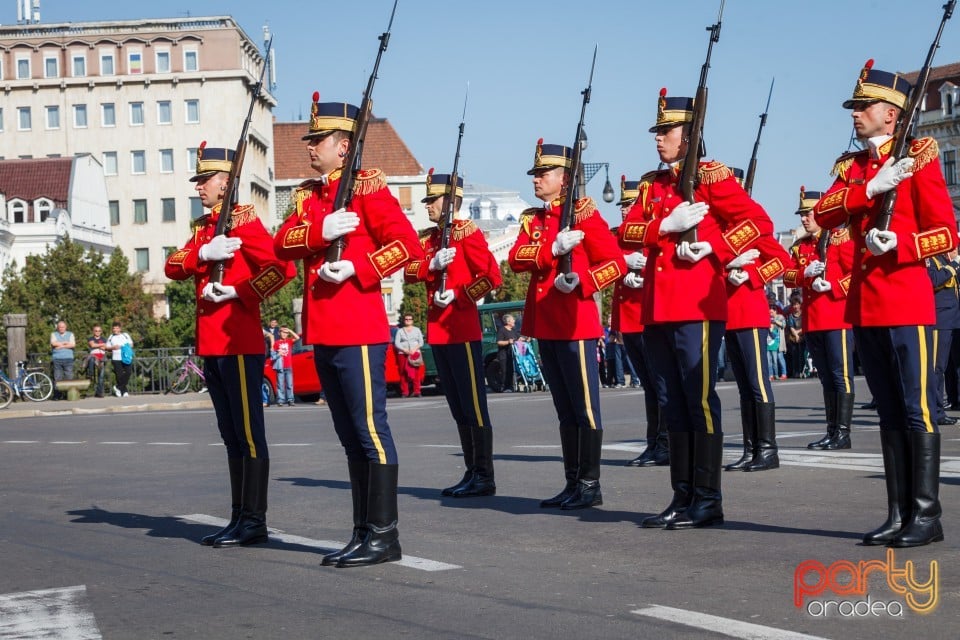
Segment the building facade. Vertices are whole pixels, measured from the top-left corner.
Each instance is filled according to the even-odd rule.
[[[932,68],[917,127],[917,136],[929,136],[937,139],[940,150],[940,160],[946,183],[954,205],[954,215],[956,219],[960,205],[960,178],[957,165],[960,152],[960,62]],[[912,72],[904,76],[912,83],[917,81],[920,72]]]

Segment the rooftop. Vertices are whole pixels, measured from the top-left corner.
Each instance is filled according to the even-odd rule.
[[[41,197],[45,197],[60,205],[67,203],[73,162],[73,157],[59,158],[16,159],[0,161],[0,193],[4,194],[8,201],[17,198],[32,202]]]

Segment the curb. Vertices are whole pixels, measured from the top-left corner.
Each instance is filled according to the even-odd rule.
[[[161,411],[170,411],[204,409],[213,409],[212,402],[207,395],[206,399],[169,403],[149,403],[130,405],[118,405],[94,408],[75,407],[67,409],[57,410],[33,409],[0,410],[0,420],[35,417],[53,417],[75,415],[89,415],[111,413],[137,413]]]

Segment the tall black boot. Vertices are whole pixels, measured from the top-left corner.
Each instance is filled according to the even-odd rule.
[[[453,492],[453,497],[460,498],[466,497],[489,496],[495,495],[496,489],[494,478],[492,442],[493,438],[492,428],[488,425],[484,427],[472,427],[474,450],[474,468],[472,476],[466,484]]]
[[[691,433],[687,432],[670,432],[669,437],[670,475],[671,483],[674,493],[672,500],[665,510],[658,515],[645,518],[640,525],[644,528],[664,528],[681,514],[689,506],[693,496],[693,453]]]
[[[741,398],[740,402],[741,420],[743,439],[743,454],[736,462],[723,466],[726,471],[743,470],[756,456],[756,449],[758,441],[757,430],[758,432],[757,417],[757,403],[752,399],[746,400]]]
[[[769,470],[778,468],[780,464],[778,454],[778,446],[776,440],[775,409],[775,402],[756,403],[757,436],[754,459],[742,469],[746,472]]]
[[[807,445],[807,449],[825,449],[827,445],[835,438],[838,429],[837,424],[837,393],[823,390],[823,397],[826,415],[827,431],[826,435],[820,439]]]
[[[579,460],[579,437],[577,427],[570,428],[560,428],[560,435],[565,478],[566,482],[565,488],[556,496],[541,501],[540,508],[558,507],[575,492],[577,483]]]
[[[696,431],[693,435],[694,461],[694,471],[693,475],[694,487],[693,498],[688,508],[665,527],[670,530],[704,527],[723,524],[721,481],[721,467],[723,448],[723,434],[709,434]]]
[[[910,448],[911,500],[910,516],[902,529],[894,536],[889,545],[893,547],[910,547],[921,546],[945,539],[940,521],[941,509],[939,498],[939,477],[941,442],[940,434],[916,431],[909,431]]]
[[[664,418],[660,417],[659,422],[659,426],[654,453],[654,466],[666,466],[670,464],[669,453],[669,441],[666,422]]]
[[[560,508],[564,510],[582,509],[603,504],[601,489],[599,480],[600,472],[600,465],[603,431],[599,429],[584,429],[579,429],[579,474],[574,492],[571,497],[561,503]]]
[[[475,449],[474,436],[470,426],[458,424],[457,428],[464,456],[464,462],[466,469],[464,474],[460,481],[451,487],[444,488],[441,492],[441,496],[453,496],[454,492],[464,487],[471,479],[474,473],[475,459]]]
[[[398,521],[397,498],[398,464],[388,465],[369,463],[369,471],[366,534],[357,548],[341,557],[336,566],[341,568],[348,567],[364,566],[400,560],[402,556],[397,527]]]
[[[850,434],[854,404],[854,393],[837,392],[836,397],[837,408],[836,418],[837,430],[833,439],[822,448],[828,450],[832,450],[851,449],[851,443]]]
[[[267,529],[265,516],[267,508],[267,489],[269,477],[269,459],[259,458],[243,458],[243,474],[242,503],[240,517],[236,526],[229,532],[214,541],[213,547],[243,546],[268,542]]]
[[[348,467],[351,486],[353,513],[353,528],[351,540],[340,551],[324,556],[321,565],[326,566],[335,566],[341,557],[357,549],[366,535],[367,507],[369,484],[369,460],[365,458],[360,460],[348,460]]]
[[[640,467],[653,466],[657,465],[658,455],[657,445],[660,432],[664,425],[659,424],[661,423],[659,407],[655,398],[651,398],[645,402],[646,408],[647,427],[646,432],[646,448],[639,456],[627,462],[627,466]],[[658,457],[664,458],[663,452]]]
[[[231,493],[231,515],[230,522],[222,529],[201,539],[201,544],[207,546],[212,546],[217,538],[221,537],[230,532],[236,525],[239,520],[241,508],[243,475],[243,458],[234,458],[228,457],[228,463]]]
[[[910,475],[909,471],[910,449],[908,434],[906,430],[881,429],[880,436],[888,504],[888,518],[880,527],[864,535],[863,545],[886,545],[900,532],[909,517],[911,505]]]

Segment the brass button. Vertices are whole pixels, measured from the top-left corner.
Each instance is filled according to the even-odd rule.
[[[866,264],[862,264],[861,266],[861,270],[866,270],[867,268]]]
[[[866,252],[866,248],[861,248],[860,251],[861,255],[862,254]]]
[[[657,269],[657,271],[661,271],[664,269],[660,266],[658,266]]]

